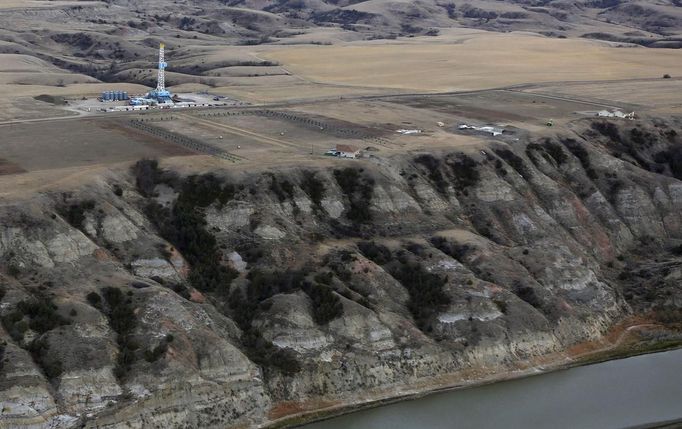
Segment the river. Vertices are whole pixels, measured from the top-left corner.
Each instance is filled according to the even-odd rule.
[[[391,429],[524,428],[575,428],[586,429],[627,428],[659,422],[682,419],[682,349],[678,349],[563,370],[526,378],[496,383],[473,388],[449,391],[360,411],[302,426],[305,429]]]

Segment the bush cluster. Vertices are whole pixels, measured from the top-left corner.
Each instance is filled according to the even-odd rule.
[[[609,138],[613,142],[621,142],[622,140],[620,134],[616,125],[610,122],[604,121],[598,121],[591,124],[592,129],[596,131],[602,135]]]
[[[95,208],[95,204],[94,200],[86,200],[78,202],[56,207],[58,212],[70,225],[76,228],[81,229],[85,220],[85,212]]]
[[[116,366],[113,371],[117,378],[122,379],[128,372],[133,364],[136,360],[136,351],[140,347],[133,338],[133,332],[137,324],[137,320],[135,316],[131,298],[124,295],[120,289],[112,287],[108,287],[103,290],[104,300],[106,303],[105,313],[108,317],[111,328],[117,333],[117,343],[119,347],[119,352]],[[101,302],[101,297],[99,300],[95,299],[92,301]]]
[[[431,243],[438,249],[447,255],[450,256],[458,261],[462,262],[467,254],[473,249],[470,245],[454,243],[449,241],[445,238],[436,236],[431,238]]]
[[[519,281],[514,281],[512,289],[513,293],[519,298],[537,309],[541,308],[542,303],[540,299],[533,288],[529,286],[523,284]]]
[[[331,291],[329,287],[318,284],[306,284],[304,290],[312,301],[312,312],[313,318],[318,325],[324,325],[337,318],[343,314],[343,307],[337,295]]]
[[[15,310],[5,315],[2,319],[2,323],[6,330],[15,341],[22,341],[25,333],[29,328],[35,331],[39,334],[43,334],[60,326],[65,325],[70,323],[70,321],[57,313],[57,306],[53,304],[51,300],[45,297],[38,297],[22,301],[17,304]]]
[[[248,274],[249,285],[245,289],[235,288],[229,298],[229,303],[234,319],[242,330],[242,342],[250,359],[267,368],[273,368],[285,374],[291,374],[297,372],[301,367],[292,351],[279,349],[263,338],[261,332],[251,324],[259,312],[268,308],[266,301],[276,294],[287,293],[303,290],[310,298],[312,302],[313,317],[317,324],[325,324],[342,314],[343,309],[339,299],[325,284],[332,282],[324,275],[319,278],[323,284],[313,283],[306,280],[306,273],[301,271],[275,271],[253,270]]]
[[[412,262],[398,264],[395,268],[390,270],[391,275],[398,280],[408,291],[410,298],[408,302],[408,307],[414,319],[417,326],[424,332],[429,332],[431,329],[429,325],[434,316],[446,309],[451,302],[450,297],[444,293],[443,288],[447,281],[447,277],[434,274],[426,271],[421,264]]]
[[[355,223],[367,223],[371,221],[372,217],[370,209],[374,188],[374,180],[370,177],[363,173],[362,169],[349,168],[334,171],[335,178],[338,184],[350,202],[350,207],[346,214],[347,218]]]
[[[573,139],[567,139],[562,142],[572,154],[577,157],[587,175],[590,179],[594,180],[598,179],[597,173],[592,166],[589,155],[586,149],[580,143]]]
[[[522,158],[517,155],[511,151],[507,149],[495,149],[494,152],[503,159],[508,164],[519,174],[525,179],[531,178],[531,171],[526,165]]]
[[[292,183],[286,179],[282,180],[277,178],[274,174],[270,174],[271,181],[270,182],[270,189],[277,197],[280,203],[284,202],[288,199],[293,199],[294,193],[294,187]]]
[[[302,190],[306,193],[313,203],[315,207],[320,207],[322,199],[325,193],[325,187],[323,183],[316,176],[314,172],[308,171],[303,172],[303,178],[301,184]]]
[[[58,308],[48,297],[39,296],[18,303],[16,309],[2,318],[2,324],[13,339],[18,342],[23,341],[24,334],[29,328],[41,335],[34,339],[27,348],[37,363],[49,379],[53,379],[61,375],[63,371],[61,363],[49,350],[47,341],[43,334],[61,326],[69,324],[70,321],[57,313]]]
[[[219,179],[212,175],[190,176],[182,183],[180,192],[176,201],[171,210],[153,201],[149,202],[146,209],[146,213],[158,229],[160,235],[175,246],[190,263],[191,269],[188,279],[195,288],[204,292],[216,291],[226,293],[232,280],[238,276],[237,272],[221,263],[221,256],[215,237],[206,228],[206,223],[203,209],[217,201],[223,205],[234,196],[235,190],[233,186],[229,184],[223,185]]]
[[[357,244],[359,249],[363,255],[374,262],[379,265],[385,264],[389,262],[393,259],[391,251],[386,246],[373,242],[362,241]]]
[[[265,305],[264,301],[273,296],[280,293],[289,293],[302,288],[305,275],[298,271],[282,272],[255,270],[250,272],[248,278],[250,282],[245,295],[239,287],[231,293],[229,299],[229,305],[233,313],[234,319],[242,330],[241,340],[250,359],[262,366],[276,369],[286,374],[291,374],[296,372],[301,368],[292,351],[280,349],[264,338],[259,330],[252,325],[253,320]]]
[[[441,171],[441,162],[431,154],[423,154],[415,157],[414,161],[418,164],[426,168],[429,180],[435,185],[437,191],[443,195],[447,195],[448,182]]]
[[[192,207],[196,207],[205,208],[217,201],[221,207],[232,199],[237,191],[234,185],[230,183],[225,183],[211,173],[203,175],[193,175],[186,178],[182,185],[178,200],[181,204]]]
[[[459,189],[464,190],[469,187],[475,186],[480,181],[480,174],[477,168],[478,165],[474,159],[467,155],[463,154],[458,154],[455,158],[449,157],[448,159],[455,181],[456,187]]]

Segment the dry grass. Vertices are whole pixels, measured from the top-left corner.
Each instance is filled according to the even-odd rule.
[[[459,36],[451,38],[447,44],[448,38],[422,39],[421,43],[353,43],[341,46],[290,47],[261,52],[262,57],[279,62],[288,70],[311,81],[345,85],[383,87],[420,91],[446,91],[490,88],[532,82],[621,79],[651,77],[658,77],[682,67],[682,58],[677,50],[634,48],[615,48],[604,43],[578,39],[553,39],[527,34],[478,33],[466,38]]]
[[[621,82],[590,84],[550,85],[530,90],[532,92],[538,92],[579,97],[587,97],[631,104],[639,104],[658,108],[673,107],[682,107],[682,80],[674,79],[660,79],[660,80],[636,82]]]

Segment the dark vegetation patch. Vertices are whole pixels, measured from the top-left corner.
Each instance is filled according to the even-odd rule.
[[[527,13],[515,11],[511,11],[509,12],[505,12],[500,15],[501,18],[510,19],[525,19],[529,17]]]
[[[106,287],[103,291],[104,300],[95,298],[89,298],[87,299],[99,303],[105,315],[108,317],[110,327],[116,332],[117,336],[116,340],[119,348],[116,365],[114,369],[114,374],[119,380],[123,379],[130,370],[133,364],[137,359],[136,352],[139,348],[139,344],[133,339],[133,332],[137,324],[137,320],[135,315],[131,297],[124,295],[120,289],[112,287]],[[101,305],[105,303],[106,306]]]
[[[517,280],[513,282],[512,288],[512,292],[519,298],[532,306],[537,309],[541,309],[542,303],[535,290],[531,287],[522,283],[522,282]]]
[[[266,254],[266,250],[257,243],[253,242],[243,242],[237,246],[235,250],[239,253],[243,260],[250,264],[254,264],[260,261]]]
[[[452,242],[443,237],[436,237],[431,237],[431,243],[438,249],[445,254],[460,262],[460,263],[464,263],[465,257],[473,250],[472,246],[465,244],[460,244]]]
[[[265,301],[277,294],[294,292],[303,288],[305,273],[298,271],[290,271],[284,272],[256,270],[250,272],[248,276],[249,284],[245,292],[240,288],[234,289],[229,298],[229,305],[234,319],[242,330],[241,340],[250,359],[256,363],[266,368],[275,369],[285,374],[293,374],[301,369],[293,351],[285,349],[280,349],[264,338],[261,332],[251,323],[261,310],[266,310],[269,303]]]
[[[25,333],[30,329],[36,332],[38,336],[25,346],[32,356],[34,360],[43,371],[48,379],[53,380],[61,375],[63,371],[61,362],[57,359],[55,355],[49,352],[49,346],[46,338],[43,334],[71,322],[57,312],[58,308],[48,297],[38,296],[18,303],[15,309],[2,317],[2,324],[13,340],[22,345]]]
[[[35,100],[44,102],[49,103],[55,105],[63,105],[68,104],[68,103],[64,97],[51,95],[42,94],[34,97]],[[63,86],[65,85],[60,85]]]
[[[546,139],[542,144],[532,143],[527,146],[526,151],[527,156],[537,165],[537,164],[534,160],[533,154],[537,153],[545,159],[549,163],[557,166],[558,167],[566,163],[568,157],[561,145],[548,139]]]
[[[363,12],[352,9],[334,9],[330,11],[314,13],[311,18],[315,23],[329,23],[344,24],[348,25],[352,24],[356,24],[360,22],[370,22],[376,15],[371,13]]]
[[[222,256],[214,236],[206,228],[204,209],[217,201],[222,206],[234,196],[235,188],[230,184],[225,184],[213,175],[190,176],[181,184],[178,198],[170,209],[150,200],[146,208],[146,213],[158,230],[160,235],[175,246],[190,263],[191,269],[188,279],[191,285],[202,292],[212,292],[227,293],[231,282],[239,274],[234,270],[222,264]],[[150,169],[148,161],[140,161],[134,170],[143,173],[142,180],[137,180],[138,185],[142,184],[141,193],[147,196],[156,184],[148,179],[160,180],[163,176],[153,165]]]
[[[337,295],[327,286],[323,284],[314,284],[308,283],[304,285],[304,290],[311,300],[312,306],[312,312],[313,318],[318,325],[325,325],[331,321],[339,317],[343,314],[343,307]]]
[[[144,357],[146,361],[151,363],[155,362],[165,355],[168,349],[169,344],[173,341],[174,337],[169,333],[158,345],[144,352]]]
[[[550,157],[555,161],[558,166],[563,165],[568,159],[568,157],[560,144],[550,141],[546,141],[543,146]]]
[[[132,171],[136,180],[136,186],[141,195],[148,197],[155,197],[154,189],[156,185],[165,181],[164,172],[158,166],[158,161],[156,160],[144,159],[139,161],[133,166]]]
[[[487,11],[477,7],[475,7],[469,4],[465,4],[460,7],[460,10],[465,18],[472,18],[488,20],[497,19],[498,15],[495,11]]]
[[[82,229],[85,218],[85,214],[86,212],[95,208],[95,200],[85,200],[82,201],[59,205],[56,208],[57,211],[69,224],[78,229]]]
[[[654,161],[660,164],[668,163],[671,174],[676,178],[682,180],[682,147],[678,145],[674,145],[667,150],[659,152],[654,156]]]
[[[282,180],[273,174],[269,174],[270,180],[270,189],[277,197],[280,203],[281,203],[289,199],[293,200],[294,194],[294,187],[292,183],[286,179]]]
[[[60,376],[63,372],[63,367],[61,361],[56,358],[55,354],[50,351],[50,347],[46,337],[41,336],[31,342],[28,348],[34,360],[43,371],[45,375],[49,380],[53,380]]]
[[[383,265],[390,262],[393,258],[391,251],[385,246],[374,242],[362,241],[357,244],[359,249],[363,255],[374,262],[379,265]]]
[[[511,151],[507,149],[494,149],[494,152],[516,171],[519,174],[525,179],[529,179],[532,175],[529,169],[526,165],[523,159]]]
[[[321,202],[324,196],[325,192],[325,187],[322,181],[316,176],[314,172],[308,171],[304,171],[302,180],[301,185],[302,190],[306,193],[317,209],[321,208]]]
[[[441,165],[440,160],[429,154],[422,154],[414,158],[415,163],[423,166],[427,170],[428,178],[435,186],[438,192],[447,197],[448,182],[440,169]]]
[[[477,168],[478,165],[474,159],[467,155],[463,154],[459,154],[455,156],[448,156],[446,160],[451,169],[456,187],[461,190],[464,190],[469,187],[475,186],[480,181],[480,174]]]
[[[433,318],[441,312],[446,310],[451,301],[449,296],[442,290],[447,281],[447,276],[442,276],[428,272],[424,268],[421,264],[414,262],[398,262],[393,268],[389,269],[390,274],[399,281],[408,291],[410,298],[408,302],[408,307],[414,319],[417,326],[424,332],[430,332],[431,328],[430,324]]]
[[[5,329],[15,341],[19,342],[23,341],[25,332],[30,329],[41,335],[58,327],[63,325],[70,324],[69,320],[58,314],[57,309],[59,308],[48,298],[39,296],[31,299],[20,301],[14,310],[5,315],[2,319],[2,323]]]
[[[437,314],[445,310],[451,302],[450,298],[444,293],[443,288],[447,281],[447,276],[442,276],[428,272],[420,263],[411,261],[406,252],[403,250],[394,254],[387,247],[371,242],[359,242],[358,246],[364,255],[376,263],[385,267],[389,273],[405,287],[409,294],[408,308],[412,315],[417,326],[424,332],[431,332],[430,323]]]
[[[575,156],[577,157],[587,176],[592,180],[598,179],[598,175],[592,166],[590,159],[589,154],[585,148],[584,145],[573,139],[564,139],[562,142],[567,149]]]
[[[236,187],[230,183],[225,183],[211,173],[203,175],[195,175],[187,177],[182,184],[178,202],[182,205],[201,208],[205,208],[216,202],[221,207],[234,198],[236,191]]]
[[[334,170],[334,176],[339,186],[349,201],[350,206],[346,213],[346,217],[352,222],[356,224],[369,223],[372,219],[372,215],[370,209],[374,188],[374,179],[368,176],[363,169],[349,168]]]
[[[622,141],[620,133],[616,125],[611,122],[603,121],[600,121],[591,123],[591,128],[596,131],[600,134],[610,139],[611,141],[620,143]]]
[[[451,181],[457,191],[462,191],[466,196],[468,188],[477,184],[480,179],[480,174],[477,168],[477,164],[475,160],[467,155],[463,154],[450,155],[446,156],[444,163],[440,160],[429,154],[424,154],[416,157],[414,161],[425,168],[427,172],[429,180],[435,185],[437,191],[443,195],[447,196],[447,189]]]

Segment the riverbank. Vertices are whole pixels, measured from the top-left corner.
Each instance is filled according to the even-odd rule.
[[[673,332],[667,327],[639,317],[632,317],[614,326],[599,340],[578,344],[563,352],[539,357],[529,361],[522,361],[515,363],[516,368],[503,368],[484,377],[473,378],[469,376],[479,371],[469,369],[445,376],[427,380],[407,390],[376,392],[368,392],[352,402],[341,402],[330,404],[313,409],[314,404],[286,404],[292,409],[298,408],[303,410],[273,420],[268,424],[259,427],[265,429],[280,429],[297,427],[318,421],[326,420],[361,411],[405,401],[410,401],[445,392],[475,388],[502,382],[522,379],[582,366],[586,366],[624,358],[682,348],[682,337],[676,328]],[[640,332],[646,332],[648,336],[642,336]]]

